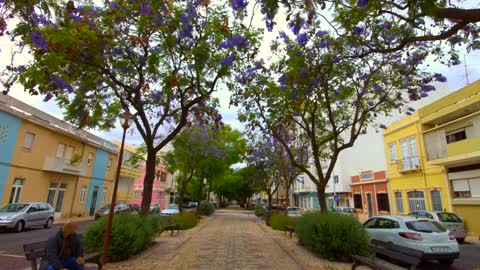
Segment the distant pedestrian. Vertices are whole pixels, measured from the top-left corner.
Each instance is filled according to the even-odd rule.
[[[77,223],[73,221],[65,223],[57,233],[48,239],[44,260],[46,263],[46,270],[57,270],[61,269],[78,270],[83,270],[85,262],[83,256],[84,255],[83,246],[81,235],[77,234]]]

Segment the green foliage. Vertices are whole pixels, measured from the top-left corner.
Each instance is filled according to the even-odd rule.
[[[212,215],[215,210],[212,204],[206,201],[201,201],[199,209],[199,213],[202,215]]]
[[[265,216],[266,209],[265,211],[265,209],[262,205],[258,204],[255,207],[254,212],[255,210],[255,214],[257,217],[261,217]]]
[[[360,223],[355,219],[349,216],[332,213],[325,214],[317,213],[307,213],[298,219],[295,225],[296,233],[300,241],[304,246],[324,259],[332,260],[349,261],[352,255],[368,255],[369,251],[369,244],[368,236]]]
[[[294,219],[284,214],[276,213],[277,214],[272,214],[270,218],[270,224],[272,229],[277,230],[284,230],[286,226],[293,226],[295,223]]]
[[[163,223],[158,215],[143,216],[131,214],[118,214],[114,216],[113,221],[109,254],[108,261],[120,261],[125,260],[138,253],[148,247],[155,237],[162,231]],[[100,251],[102,249],[107,219],[105,218],[101,218],[89,226],[86,231],[84,238],[86,252]]]
[[[171,224],[178,224],[180,228],[180,230],[186,230],[194,227],[197,225],[198,221],[197,217],[192,213],[180,213],[180,214],[172,216],[169,222]]]

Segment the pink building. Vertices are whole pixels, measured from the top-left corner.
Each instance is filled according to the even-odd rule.
[[[152,197],[151,204],[159,204],[160,209],[164,209],[168,203],[167,199],[168,195],[166,191],[169,187],[169,182],[167,179],[167,172],[162,163],[157,166],[156,177],[153,186]],[[130,202],[130,204],[134,204],[140,206],[142,200],[143,194],[144,178],[146,173],[146,169],[145,162],[142,162],[141,169],[141,175],[139,179],[135,179],[133,186],[133,198]]]

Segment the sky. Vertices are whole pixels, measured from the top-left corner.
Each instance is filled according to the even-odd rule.
[[[467,73],[468,75],[468,81],[471,83],[480,78],[480,61],[478,61],[480,54],[477,50],[465,55],[461,65],[449,67],[430,61],[425,65],[426,71],[440,73],[447,77],[447,83],[450,91],[455,91],[467,85]],[[32,96],[23,90],[23,87],[15,84],[9,94],[14,97],[36,108],[46,112],[58,118],[63,119],[62,110],[55,104],[53,99],[49,102],[43,102],[43,96]],[[224,123],[228,124],[234,128],[243,131],[244,127],[237,119],[237,108],[229,106],[230,94],[228,90],[224,85],[220,85],[218,89],[213,96],[218,98],[220,102],[220,106],[219,110],[222,115]],[[260,51],[261,57],[268,61],[269,55],[269,45],[271,40],[275,38],[279,30],[287,29],[285,21],[277,17],[277,24],[271,33],[266,32]],[[0,39],[0,65],[2,68],[9,63],[11,52],[11,45],[9,41],[5,36]],[[110,141],[120,141],[122,133],[121,128],[116,128],[107,132],[92,130],[88,130],[96,135]],[[126,143],[132,145],[139,145],[142,141],[140,135],[131,128],[129,135],[126,139]],[[260,15],[253,18],[253,26],[265,27],[265,23],[262,21]],[[18,63],[28,61],[29,57],[28,53],[24,53],[18,58]]]

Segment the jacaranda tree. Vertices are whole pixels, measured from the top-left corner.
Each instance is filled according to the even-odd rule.
[[[98,1],[42,1],[31,4],[20,4],[25,1],[2,2],[2,8],[12,8],[20,20],[10,34],[19,50],[28,50],[33,59],[26,64],[8,66],[2,78],[6,94],[14,83],[21,83],[32,95],[43,95],[46,102],[52,99],[65,109],[65,119],[81,128],[111,129],[119,112],[126,111],[136,113],[135,128],[143,139],[146,149],[146,173],[143,192],[142,211],[148,213],[151,198],[157,153],[180,132],[189,121],[220,123],[221,118],[216,109],[216,101],[210,97],[221,81],[227,81],[233,69],[240,69],[254,58],[257,45],[255,34],[241,24],[229,19],[232,11],[223,5],[211,4],[207,1],[145,1],[125,0],[111,1],[105,0],[97,5]]]

